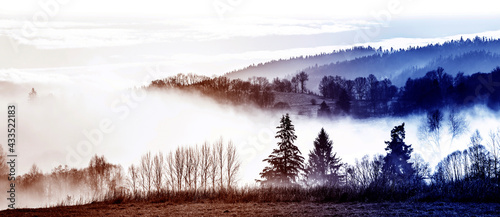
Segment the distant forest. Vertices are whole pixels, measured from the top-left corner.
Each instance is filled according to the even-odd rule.
[[[253,76],[264,77],[271,79],[278,77],[291,79],[293,74],[303,71],[309,74],[311,83],[310,89],[316,91],[316,85],[325,76],[339,76],[352,80],[358,77],[365,77],[371,73],[380,79],[389,77],[396,86],[403,86],[408,78],[414,78],[423,77],[426,73],[439,67],[446,69],[448,73],[453,76],[460,72],[467,74],[479,72],[487,72],[496,67],[500,61],[500,40],[481,37],[470,39],[451,40],[440,44],[431,44],[424,46],[411,46],[405,49],[386,49],[370,47],[356,47],[313,56],[291,58],[286,60],[278,60],[251,66],[246,68],[228,73],[226,76],[233,79],[245,79]]]
[[[444,68],[438,67],[437,69],[427,72],[422,78],[408,78],[405,85],[401,87],[394,86],[390,79],[378,79],[372,74],[366,77],[358,77],[352,80],[337,76],[326,76],[322,78],[319,84],[320,93],[323,98],[337,101],[333,106],[322,103],[318,106],[318,116],[330,117],[336,115],[350,115],[357,118],[362,118],[388,116],[403,116],[415,113],[424,113],[440,108],[451,108],[460,109],[479,104],[486,105],[493,110],[498,110],[500,105],[500,91],[496,91],[500,86],[500,68],[498,67],[487,73],[475,73],[469,76],[459,72],[455,77],[447,73]],[[167,89],[171,88],[196,91],[225,103],[244,104],[254,104],[264,108],[285,109],[289,107],[286,102],[274,102],[275,94],[281,92],[304,94],[317,94],[305,88],[310,76],[306,73],[302,72],[295,75],[291,80],[276,78],[271,81],[264,77],[253,77],[245,81],[238,79],[230,79],[223,76],[210,78],[205,76],[179,74],[175,76],[153,81],[147,88]]]

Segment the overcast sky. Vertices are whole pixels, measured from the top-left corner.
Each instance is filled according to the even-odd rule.
[[[384,0],[324,1],[316,0],[302,1],[226,0],[142,1],[94,0],[77,1],[67,0],[30,0],[1,1],[0,12],[0,80],[13,79],[5,74],[13,69],[21,69],[27,74],[40,72],[60,74],[68,67],[73,71],[91,71],[98,74],[128,71],[122,82],[127,87],[137,78],[131,75],[146,64],[162,63],[165,67],[163,76],[180,73],[219,74],[260,62],[300,55],[309,55],[362,44],[370,44],[407,47],[408,43],[418,42],[423,44],[441,40],[445,37],[478,34],[495,37],[499,26],[499,8],[494,1],[481,0],[472,2],[455,1],[407,0]],[[15,78],[29,82],[29,78]],[[99,70],[97,66],[103,66],[105,70]]]
[[[454,17],[473,16],[494,16],[498,14],[498,9],[495,5],[496,1],[486,0],[466,1],[434,0],[397,0],[393,1],[367,0],[340,1],[336,0],[327,1],[321,0],[295,1],[275,0],[271,1],[263,0],[195,0],[173,1],[142,0],[138,1],[108,0],[87,0],[83,1],[69,0],[61,0],[60,3],[69,2],[61,5],[61,10],[58,16],[66,18],[73,17],[90,17],[97,18],[101,17],[128,18],[180,18],[197,19],[218,16],[216,8],[227,8],[232,11],[226,16],[239,17],[256,16],[269,18],[326,19],[367,18],[368,12],[388,9],[390,4],[399,4],[404,11],[403,17],[424,17],[435,16],[439,17],[448,16]],[[0,11],[3,15],[14,17],[19,16],[28,16],[39,9],[44,2],[52,2],[56,0],[42,0],[38,1],[28,0],[22,0],[14,1],[2,0],[2,7]]]

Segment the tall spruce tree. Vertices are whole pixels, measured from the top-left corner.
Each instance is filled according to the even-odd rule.
[[[314,148],[311,152],[310,150],[308,164],[306,171],[306,174],[309,184],[314,185],[335,185],[339,180],[341,176],[338,173],[338,171],[342,165],[341,163],[341,159],[336,156],[336,153],[332,153],[332,146],[333,142],[329,139],[329,135],[325,131],[323,127],[314,142]]]
[[[262,161],[268,162],[271,166],[266,166],[260,174],[260,175],[264,180],[259,181],[264,185],[288,186],[297,182],[297,178],[304,167],[303,164],[304,159],[301,155],[301,153],[297,146],[293,144],[297,137],[295,134],[294,126],[292,123],[288,114],[281,117],[280,125],[277,127],[278,131],[275,137],[281,139],[278,143],[278,148],[273,150],[272,154],[268,156],[268,158]]]
[[[412,167],[412,163],[408,162],[411,156],[413,149],[410,145],[406,145],[404,141],[405,135],[404,122],[402,125],[396,126],[391,130],[391,141],[386,141],[387,147],[384,149],[387,151],[387,155],[384,158],[384,164],[382,169],[384,176],[389,183],[389,184],[394,185],[406,182],[410,180],[414,174],[414,170]]]

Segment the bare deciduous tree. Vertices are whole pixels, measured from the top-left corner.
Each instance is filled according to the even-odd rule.
[[[201,184],[203,188],[204,192],[206,192],[207,188],[208,180],[210,173],[210,168],[212,160],[211,151],[209,144],[205,142],[202,146],[200,152],[200,170]]]
[[[137,194],[138,169],[133,165],[133,164],[128,168],[129,178],[129,185],[132,191],[132,194],[135,198]]]
[[[236,176],[239,170],[240,166],[240,162],[237,155],[236,148],[230,140],[229,142],[226,149],[226,159],[227,165],[226,163],[227,178],[227,182],[226,180],[228,190],[231,190],[235,183]]]
[[[422,181],[428,179],[430,179],[431,175],[430,174],[430,168],[429,163],[428,163],[424,160],[420,154],[416,153],[415,153],[410,160],[411,164],[412,162],[412,167],[414,168],[415,172],[415,176],[416,182],[423,183]]]
[[[224,147],[222,137],[220,140],[215,143],[215,145],[214,149],[216,153],[216,157],[217,165],[218,166],[217,171],[220,175],[219,176],[219,189],[222,190],[224,189],[224,170],[225,166],[226,154],[224,151]]]
[[[170,152],[167,155],[166,161],[167,163],[166,167],[167,175],[170,178],[168,179],[167,180],[167,186],[170,186],[170,189],[175,192],[176,190],[179,191],[180,189],[176,188],[176,176],[175,163],[174,156],[172,152]]]
[[[498,179],[500,176],[499,166],[500,162],[500,128],[495,131],[490,131],[489,136],[489,141],[487,142],[489,147],[492,159],[492,167],[495,178]]]
[[[488,155],[490,155],[482,144],[481,146],[482,138],[478,130],[476,130],[473,134],[470,139],[471,140],[470,145],[471,145],[468,150],[468,157],[470,161],[470,173],[473,177],[483,179],[488,175],[489,169],[489,159]]]
[[[185,165],[184,148],[178,147],[175,152],[175,160],[174,167],[177,184],[177,190],[180,191],[182,190],[182,182],[184,178],[185,174],[184,169],[185,169]]]
[[[468,124],[464,117],[459,114],[454,110],[451,110],[448,116],[449,127],[449,131],[452,137],[452,140],[458,137],[466,132],[468,127]]]
[[[149,151],[148,153],[142,156],[141,159],[140,170],[141,186],[144,192],[148,194],[151,192],[152,183],[153,175],[153,165],[152,161],[151,154]]]
[[[190,154],[192,159],[191,162],[193,167],[192,171],[193,179],[192,179],[194,187],[194,191],[197,192],[198,188],[199,169],[200,157],[200,153],[197,145],[192,148],[190,148]]]
[[[192,148],[190,147],[183,149],[183,156],[185,159],[185,167],[184,180],[184,184],[186,189],[191,190],[192,188],[192,182],[193,164],[193,157],[191,153],[192,152]]]
[[[218,173],[218,163],[217,156],[216,143],[214,143],[212,148],[211,157],[211,158],[210,177],[212,186],[212,191],[213,193],[216,189]]]
[[[156,190],[158,192],[162,191],[163,180],[164,172],[164,160],[162,152],[158,152],[154,157],[153,162],[153,174],[154,176],[153,183]]]

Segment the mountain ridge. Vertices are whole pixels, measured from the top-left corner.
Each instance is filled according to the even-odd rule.
[[[244,80],[256,76],[271,79],[277,77],[289,77],[298,72],[303,71],[309,74],[308,89],[317,92],[319,83],[324,76],[339,76],[351,79],[358,77],[365,77],[372,74],[379,78],[389,78],[398,86],[402,86],[408,78],[422,77],[426,72],[439,67],[445,68],[449,74],[454,75],[460,72],[470,74],[481,71],[487,71],[500,65],[500,39],[495,39],[477,36],[472,39],[449,40],[443,43],[429,44],[425,46],[411,46],[400,50],[376,48],[370,46],[364,47],[354,47],[350,49],[340,50],[329,53],[324,53],[312,56],[291,58],[284,60],[274,60],[226,73],[225,76],[233,79],[238,78]]]

